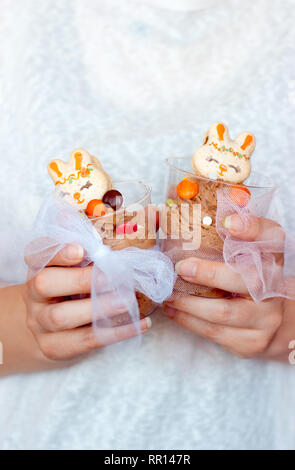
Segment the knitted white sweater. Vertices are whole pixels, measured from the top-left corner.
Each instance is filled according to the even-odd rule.
[[[1,243],[0,278],[10,281],[22,281],[24,273],[19,256],[23,230],[31,225],[46,188],[51,185],[46,173],[46,163],[54,157],[66,158],[74,147],[82,146],[98,156],[113,178],[141,178],[152,185],[156,203],[161,201],[165,169],[161,163],[165,156],[191,155],[211,122],[221,120],[227,123],[233,135],[245,130],[253,131],[257,138],[257,148],[253,157],[253,168],[265,172],[283,186],[282,211],[287,217],[289,227],[295,229],[294,204],[294,129],[295,75],[291,73],[294,62],[294,0],[234,0],[205,2],[191,1],[185,5],[190,9],[165,8],[170,2],[151,2],[111,0],[41,0],[2,0],[0,19],[0,104],[1,108],[0,141],[2,146],[0,183],[1,205],[0,217]],[[294,368],[290,366],[235,358],[218,347],[175,325],[158,313],[153,316],[153,328],[144,337],[140,349],[131,341],[98,351],[95,355],[66,370],[5,378],[0,380],[0,447],[49,449],[146,448],[247,449],[295,447]]]

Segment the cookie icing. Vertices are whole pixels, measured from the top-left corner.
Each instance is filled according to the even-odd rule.
[[[256,145],[255,136],[248,132],[242,132],[234,141],[230,138],[228,129],[222,122],[217,122],[212,124],[209,130],[205,135],[202,146],[196,150],[192,160],[192,167],[196,174],[209,178],[235,183],[240,183],[246,180],[250,174],[251,170],[251,166],[250,159]]]

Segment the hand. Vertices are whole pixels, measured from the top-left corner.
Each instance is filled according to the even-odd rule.
[[[203,337],[219,344],[228,351],[238,356],[246,358],[255,357],[267,359],[286,359],[288,355],[288,348],[290,341],[295,339],[295,317],[290,312],[294,310],[295,302],[274,298],[255,304],[251,299],[241,276],[230,269],[224,263],[195,258],[191,258],[178,262],[175,271],[187,281],[225,290],[240,296],[228,299],[210,299],[194,296],[183,296],[165,304],[164,313],[175,322]],[[281,227],[269,220],[252,217],[246,228],[239,216],[235,214],[226,220],[225,226],[231,234],[244,240],[262,239],[268,236],[268,231],[282,233]],[[281,265],[282,259],[277,257],[277,263]]]
[[[101,347],[128,339],[137,335],[138,330],[142,333],[146,332],[151,325],[150,319],[144,319],[139,322],[139,329],[133,324],[110,328],[101,328],[97,330],[98,335],[95,334],[91,325],[92,315],[91,298],[86,298],[75,300],[68,300],[67,297],[79,294],[89,294],[91,290],[91,284],[92,266],[82,267],[72,267],[81,263],[84,253],[81,247],[74,245],[68,245],[59,252],[47,267],[26,284],[24,299],[27,311],[27,325],[33,334],[43,354],[50,360],[70,360]],[[111,305],[110,293],[101,295],[101,300],[104,304],[104,311],[107,316],[112,316],[126,311],[126,307],[119,305],[115,310]]]

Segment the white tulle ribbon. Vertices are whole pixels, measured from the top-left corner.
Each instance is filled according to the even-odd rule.
[[[123,305],[136,325],[139,319],[139,311],[135,292],[139,291],[156,303],[161,303],[171,295],[175,280],[175,275],[172,263],[168,257],[155,248],[145,250],[134,247],[114,251],[104,244],[101,238],[88,218],[64,202],[60,197],[54,195],[47,198],[39,212],[30,238],[32,241],[26,246],[25,255],[29,265],[29,273],[27,277],[31,278],[44,268],[59,251],[67,244],[76,244],[82,246],[85,251],[85,257],[81,266],[85,266],[93,263],[91,296],[93,309],[93,325],[96,326],[99,320],[109,321],[109,316],[106,311]]]

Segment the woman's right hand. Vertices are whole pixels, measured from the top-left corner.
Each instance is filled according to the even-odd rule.
[[[126,340],[148,330],[151,324],[149,319],[140,320],[139,327],[131,324],[109,328],[101,328],[98,335],[95,334],[91,325],[92,319],[92,307],[90,297],[70,301],[68,297],[80,294],[90,294],[91,284],[92,266],[82,267],[74,267],[82,262],[84,254],[83,249],[76,245],[66,245],[52,260],[47,267],[38,273],[34,278],[27,282],[24,295],[27,312],[27,326],[34,336],[42,352],[48,359],[56,361],[70,360],[110,344]],[[115,310],[111,307],[110,294],[106,293],[101,296],[101,300],[104,304],[104,312],[108,317],[127,311],[123,305]],[[31,261],[26,260],[29,266]]]

